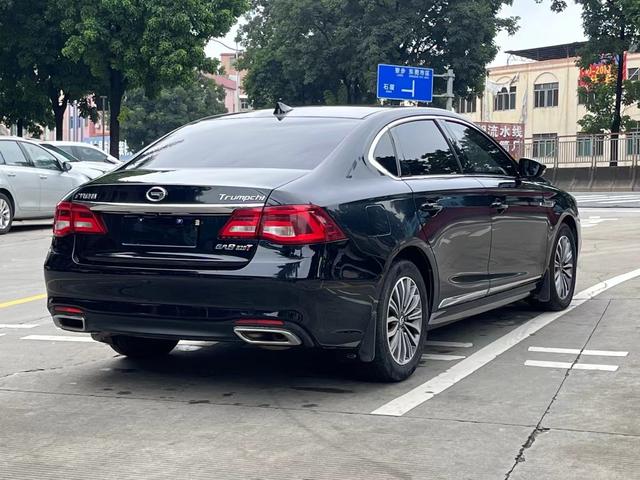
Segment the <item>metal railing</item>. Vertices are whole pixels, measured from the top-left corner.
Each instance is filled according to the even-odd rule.
[[[579,167],[630,166],[640,166],[640,133],[622,134],[617,138],[601,135],[569,137],[557,137],[553,138],[547,137],[525,139],[518,147],[520,156],[535,159],[550,168]]]

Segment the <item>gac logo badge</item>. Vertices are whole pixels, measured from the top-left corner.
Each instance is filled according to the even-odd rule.
[[[156,202],[162,201],[169,194],[165,188],[157,186],[155,186],[151,188],[146,192],[146,197],[149,201]]]

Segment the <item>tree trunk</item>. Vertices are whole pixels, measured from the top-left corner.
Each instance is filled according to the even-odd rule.
[[[109,98],[110,116],[109,120],[110,138],[110,154],[116,158],[119,158],[119,152],[120,130],[119,117],[121,110],[122,101],[125,90],[125,82],[122,73],[111,69],[110,76],[110,90]]]
[[[16,124],[17,134],[18,137],[22,137],[23,135],[23,120],[21,119],[19,119]]]
[[[61,99],[55,96],[51,96],[50,99],[52,103],[52,109],[54,114],[55,122],[56,140],[63,140],[64,116],[67,106],[68,100],[65,94]]]

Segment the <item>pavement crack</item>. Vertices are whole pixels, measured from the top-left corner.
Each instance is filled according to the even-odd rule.
[[[534,443],[539,435],[550,430],[549,428],[542,427],[543,422],[550,411],[571,372],[573,367],[580,359],[584,350],[589,343],[594,334],[605,315],[612,301],[609,300],[601,315],[591,331],[588,337],[581,348],[576,358],[571,365],[566,371],[557,389],[539,420],[535,427],[519,450],[510,469],[505,475],[505,480],[509,480],[512,474],[518,465],[526,460],[525,455],[526,450],[530,448]]]

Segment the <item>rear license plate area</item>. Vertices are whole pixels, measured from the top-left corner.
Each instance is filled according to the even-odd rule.
[[[198,228],[201,223],[199,219],[187,217],[140,215],[127,215],[122,218],[121,239],[122,245],[131,246],[196,248],[198,239]]]

